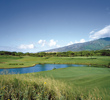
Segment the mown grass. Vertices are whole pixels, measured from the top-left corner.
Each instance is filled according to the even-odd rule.
[[[71,88],[73,86],[74,89],[74,86],[79,88],[80,87],[79,91],[84,90],[81,92],[85,93],[89,93],[90,91],[94,91],[94,89],[98,89],[99,92],[96,93],[97,94],[99,93],[99,96],[105,98],[102,100],[109,100],[110,98],[110,94],[109,96],[110,90],[110,69],[108,68],[104,68],[88,67],[68,67],[70,68],[56,69],[58,70],[47,71],[43,72],[35,73],[36,74],[34,75],[39,74],[42,76],[46,76],[50,77],[51,76],[58,80],[63,81],[68,84],[71,84]]]
[[[109,56],[105,56],[101,57],[103,56],[91,57],[93,58],[89,57],[36,57],[24,56],[20,57],[14,56],[0,56],[0,68],[12,68],[27,67],[34,66],[36,64],[48,63],[49,65],[49,63],[54,64],[82,64],[91,65],[98,66],[96,65],[108,67],[108,65],[110,62],[110,58]]]

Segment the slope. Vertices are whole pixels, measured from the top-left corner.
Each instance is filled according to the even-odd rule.
[[[89,50],[87,51],[96,50],[100,50],[105,48],[108,49],[106,47],[110,45],[110,37],[105,37],[107,38],[102,38],[95,40],[83,43],[78,43],[67,46],[62,47],[49,50],[43,52],[60,52],[73,51],[78,51]]]

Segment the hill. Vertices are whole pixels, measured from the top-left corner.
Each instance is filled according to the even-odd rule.
[[[105,37],[107,38],[102,38],[95,40],[83,43],[78,43],[67,46],[62,47],[49,50],[43,52],[60,52],[73,51],[82,51],[89,50],[87,51],[95,50],[99,50],[106,49],[106,50],[110,49],[110,37]]]

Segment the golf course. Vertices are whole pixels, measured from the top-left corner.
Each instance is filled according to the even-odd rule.
[[[47,71],[36,72],[32,73],[22,74],[11,74],[7,72],[6,74],[4,71],[4,74],[0,75],[0,99],[3,100],[109,100],[110,98],[110,94],[109,96],[110,90],[110,68],[108,68],[110,63],[110,57],[108,56],[98,56],[88,57],[82,56],[84,57],[79,56],[73,57],[42,57],[22,56],[15,56],[7,55],[9,56],[4,55],[0,55],[0,68],[3,69],[10,68],[14,68],[31,67],[37,64],[79,64],[88,65],[88,67],[72,67],[64,68],[54,69]]]
[[[0,100],[110,100],[110,0],[0,0]]]

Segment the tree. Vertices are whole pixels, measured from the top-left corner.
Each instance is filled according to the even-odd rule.
[[[39,57],[43,57],[47,55],[46,54],[45,52],[41,52],[37,55],[39,55]]]
[[[67,56],[70,57],[74,56],[74,52],[72,51],[67,51]]]
[[[12,52],[11,55],[15,56],[17,52]]]
[[[21,52],[16,53],[15,55],[20,57],[20,59],[22,55],[23,57],[23,53]]]

